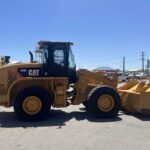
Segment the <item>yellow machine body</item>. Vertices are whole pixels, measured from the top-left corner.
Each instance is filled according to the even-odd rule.
[[[17,63],[19,64],[15,64],[5,65],[0,67],[0,105],[6,107],[11,107],[18,93],[24,89],[30,87],[41,87],[51,95],[53,100],[53,106],[56,107],[66,107],[67,105],[67,94],[66,92],[68,88],[68,78],[66,77],[35,77],[37,76],[31,77],[21,77],[18,73],[17,69],[21,67],[31,68],[40,68],[41,65],[40,64],[32,63]]]
[[[75,85],[76,90],[77,88],[77,92],[75,100],[74,99],[73,104],[77,105],[84,102],[87,98],[91,90],[98,86],[103,85],[105,85],[113,87],[115,90],[117,87],[118,83],[118,79],[117,74],[114,73],[112,77],[113,78],[109,78],[104,76],[104,72],[100,71],[96,72],[93,72],[85,69],[81,69],[77,71],[77,75],[78,79],[77,83]]]
[[[128,81],[127,83],[118,89],[119,92],[121,97],[122,103],[122,107],[129,112],[134,113],[139,113],[145,115],[150,115],[150,83],[147,83],[143,81]]]
[[[22,77],[18,74],[17,69],[21,67],[32,68],[30,67],[35,68],[39,67],[40,69],[40,64],[32,63],[20,63],[16,64],[6,65],[0,67],[0,105],[6,107],[11,107],[18,93],[22,90],[29,87],[33,86],[37,86],[42,88],[53,96],[53,107],[65,107],[68,105],[67,102],[68,96],[66,91],[67,91],[68,87],[69,89],[68,78],[66,77]],[[108,85],[113,87],[116,88],[118,83],[117,82],[117,76],[115,76],[111,79],[108,78],[103,75],[103,72],[93,72],[83,69],[81,69],[77,71],[77,73],[78,79],[74,86],[75,86],[77,94],[76,95],[75,99],[73,100],[73,104],[76,105],[80,104],[85,101],[88,95],[93,88],[99,85]]]

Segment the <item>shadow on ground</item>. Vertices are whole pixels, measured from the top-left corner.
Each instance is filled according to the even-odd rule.
[[[142,121],[150,121],[150,116],[146,116],[141,114],[136,113],[124,112],[125,116],[126,115],[132,116]]]
[[[77,111],[71,112],[69,113],[62,110],[58,110],[52,109],[49,115],[45,120],[33,122],[23,122],[19,121],[14,112],[0,112],[0,127],[3,128],[14,128],[21,127],[25,128],[30,127],[36,127],[53,126],[57,126],[58,128],[58,129],[66,125],[66,123],[70,120],[74,118],[78,121],[87,120],[90,122],[96,122],[100,123],[107,122],[114,122],[123,120],[119,117],[114,118],[110,119],[99,119],[95,118],[88,112],[85,109],[81,108],[82,111]]]

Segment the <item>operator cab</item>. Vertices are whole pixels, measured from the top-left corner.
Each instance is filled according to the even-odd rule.
[[[68,77],[69,79],[69,83],[75,83],[76,81],[76,65],[74,60],[74,56],[72,52],[71,47],[74,44],[70,42],[57,42],[43,41],[39,41],[38,44],[37,50],[35,51],[40,51],[41,53],[41,62],[43,65],[43,75],[49,77]]]

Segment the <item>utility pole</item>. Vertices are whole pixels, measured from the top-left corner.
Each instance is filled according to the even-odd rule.
[[[125,57],[123,57],[123,76],[125,76]]]
[[[144,74],[144,64],[145,58],[144,57],[144,53],[143,51],[141,56],[142,58],[142,71]]]
[[[148,58],[147,63],[147,77],[150,77],[150,60]]]

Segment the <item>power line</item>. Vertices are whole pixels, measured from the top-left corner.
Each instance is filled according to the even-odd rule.
[[[102,59],[104,58],[99,59],[102,61],[100,62],[107,62],[112,63],[110,64],[117,63],[115,64],[122,62],[122,61],[121,57],[123,56],[116,56],[118,57],[106,58]],[[132,52],[134,53],[129,53],[126,55],[124,56],[128,58],[129,61],[130,57],[133,57],[137,55],[138,54],[140,53],[138,52]],[[96,64],[98,61],[99,60],[94,60],[90,61],[92,60],[88,61],[90,60],[82,62],[88,64],[94,64],[92,63]]]
[[[107,66],[111,65],[112,67],[112,65],[123,69],[123,72],[125,72],[126,68],[126,66],[130,66],[128,65],[134,66],[132,65],[136,63],[136,66],[139,66],[142,59],[142,69],[144,72],[144,67],[146,66],[144,66],[146,59],[145,61],[145,57],[146,57],[144,52],[142,52],[142,56],[141,54],[139,58],[139,51],[138,54],[138,59],[137,56],[137,52],[135,53],[130,53],[129,55],[129,53],[123,57],[123,59],[120,58],[122,57],[116,57],[116,59],[114,58],[110,59],[106,58],[105,60],[105,57],[103,61],[101,58],[99,62],[99,60],[90,61],[86,62],[86,65],[88,65],[92,67],[95,67],[99,65],[103,65]]]

